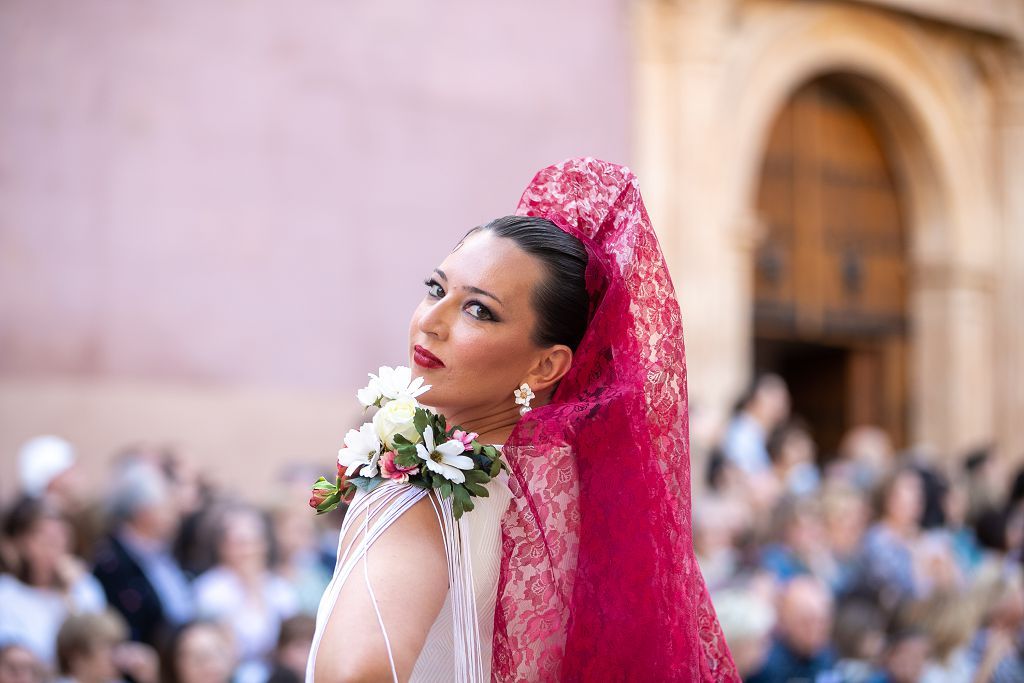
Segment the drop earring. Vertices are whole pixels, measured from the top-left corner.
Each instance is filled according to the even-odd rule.
[[[520,409],[520,414],[524,415],[532,409],[529,403],[536,397],[528,383],[524,382],[518,389],[514,390],[515,403],[522,406]]]

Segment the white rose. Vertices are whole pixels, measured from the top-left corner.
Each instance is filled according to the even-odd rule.
[[[377,436],[388,449],[393,449],[394,445],[393,440],[395,435],[400,434],[413,443],[417,443],[420,439],[414,423],[415,410],[418,406],[417,400],[407,396],[400,396],[384,405],[373,417],[373,423]]]

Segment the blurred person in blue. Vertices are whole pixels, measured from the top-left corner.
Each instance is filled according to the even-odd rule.
[[[763,475],[771,469],[771,462],[767,448],[767,441],[770,434],[790,416],[790,398],[788,389],[783,379],[775,374],[762,374],[755,378],[748,390],[738,401],[732,418],[726,430],[722,446],[725,455],[742,470],[749,475]]]
[[[770,683],[801,680],[822,683],[839,683],[840,679],[834,670],[835,656],[831,641],[833,625],[833,598],[826,585],[819,580],[810,576],[798,576],[784,586],[780,595],[777,608],[778,620],[774,639],[765,662],[759,670],[746,679],[750,683]]]
[[[786,582],[798,576],[816,576],[837,593],[844,589],[846,578],[826,542],[820,506],[815,499],[788,497],[781,500],[773,515],[773,541],[762,547],[760,561],[761,567],[772,574],[781,582]]]
[[[321,562],[317,544],[317,518],[308,514],[308,510],[293,504],[284,504],[274,508],[271,513],[274,539],[276,543],[274,555],[273,571],[290,585],[296,596],[299,611],[315,616],[321,598],[331,579],[331,571]]]
[[[233,640],[228,627],[211,621],[203,620],[194,620],[176,627],[164,642],[161,652],[161,683],[227,683],[233,680],[237,663]]]
[[[968,655],[977,668],[974,680],[990,683],[1018,683],[1024,680],[1024,579],[1019,565],[990,565],[979,579],[979,588],[982,616],[981,625],[970,646]]]
[[[107,606],[103,590],[84,564],[71,553],[72,539],[71,527],[53,503],[47,498],[23,497],[14,503],[4,517],[0,558],[0,641],[13,640],[25,646],[51,669],[56,663],[55,641],[59,628],[69,614],[101,611]]]
[[[843,683],[871,683],[878,680],[882,676],[881,664],[887,641],[886,632],[886,617],[874,602],[861,598],[842,600],[836,608],[833,631],[833,640],[838,660],[835,669]]]
[[[103,586],[110,604],[118,610],[128,623],[131,639],[156,646],[161,636],[170,628],[189,620],[194,614],[194,600],[191,587],[170,551],[180,520],[175,497],[164,472],[147,460],[125,459],[119,464],[108,499],[112,530],[98,545],[94,560],[94,573]]]
[[[147,645],[127,641],[128,629],[121,616],[111,610],[105,612],[70,616],[61,627],[57,637],[57,656],[61,676],[56,683],[111,683],[128,680],[134,683],[159,683],[159,665],[155,651]]]
[[[269,672],[269,656],[274,650],[278,640],[281,623],[298,612],[298,600],[292,585],[270,570],[271,531],[266,517],[256,508],[240,505],[224,509],[218,521],[215,544],[216,564],[194,581],[199,615],[225,624],[231,627],[240,661],[239,680],[243,683],[265,680]]]
[[[817,448],[806,424],[803,420],[795,418],[783,422],[771,432],[766,445],[773,473],[778,481],[782,491],[791,496],[802,497],[812,495],[818,490],[821,478],[816,461],[817,457]]]

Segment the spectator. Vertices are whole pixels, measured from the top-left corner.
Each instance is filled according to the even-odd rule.
[[[893,447],[888,434],[882,429],[876,426],[864,425],[849,430],[843,437],[840,443],[837,460],[828,467],[827,474],[829,479],[838,479],[856,487],[862,491],[867,492],[875,490],[892,467],[894,455]]]
[[[967,515],[968,523],[973,525],[980,514],[1001,504],[1000,492],[1005,481],[1004,467],[995,456],[991,447],[985,446],[970,451],[964,458],[964,474],[966,479],[968,498],[968,510]],[[1024,485],[1020,490],[1024,493]]]
[[[66,620],[58,633],[56,646],[60,672],[67,683],[109,683],[122,680],[127,676],[135,683],[158,683],[158,660],[153,649],[143,644],[126,642],[128,629],[122,618],[116,612],[108,611],[104,613],[73,615]]]
[[[886,644],[885,617],[875,604],[862,599],[855,599],[842,602],[837,609],[833,632],[833,638],[838,659],[835,669],[843,683],[875,683],[881,676],[880,665]]]
[[[909,626],[900,629],[890,634],[888,644],[883,659],[883,677],[879,679],[879,683],[920,683],[924,674],[931,643],[926,633],[918,627]]]
[[[60,510],[76,509],[80,504],[78,488],[75,484],[76,474],[76,454],[71,444],[62,438],[50,435],[33,437],[23,445],[19,453],[19,476],[22,493],[31,498],[48,498]]]
[[[861,552],[861,575],[858,579],[865,589],[876,592],[884,609],[891,609],[900,601],[909,598],[922,597],[926,591],[916,572],[914,553],[914,546],[919,534],[919,521],[923,508],[923,492],[919,474],[911,468],[901,468],[891,475],[877,493],[876,507],[879,513],[879,521],[870,528],[865,537]]]
[[[113,522],[113,532],[99,544],[94,563],[94,573],[103,585],[109,601],[125,618],[129,626],[132,639],[155,646],[164,632],[175,625],[183,623],[194,615],[194,603],[191,589],[183,573],[170,553],[170,548],[180,520],[165,475],[147,460],[126,461],[116,478],[110,497],[110,510]]]
[[[1021,631],[1024,626],[1024,584],[1019,566],[993,566],[980,581],[979,591],[982,605],[982,628],[975,636],[969,651],[969,657],[977,668],[974,680],[992,683],[1006,683],[1024,681],[1024,653],[1021,646]]]
[[[289,618],[282,623],[278,643],[274,653],[273,662],[273,668],[266,683],[302,683],[305,679],[306,664],[309,656],[316,625],[315,620],[312,616],[303,614]]]
[[[727,429],[723,445],[724,454],[742,470],[749,475],[763,475],[770,470],[771,464],[767,448],[767,436],[788,417],[790,408],[790,397],[785,383],[778,375],[766,374],[756,378],[747,392],[738,402],[734,416]]]
[[[745,679],[763,666],[772,643],[771,634],[775,621],[775,611],[771,604],[752,591],[744,589],[727,589],[713,595],[713,603],[725,638],[740,676]]]
[[[236,661],[232,638],[224,626],[212,622],[199,620],[186,623],[174,630],[165,642],[161,660],[161,683],[227,683],[233,679]]]
[[[843,592],[849,588],[855,579],[856,561],[870,517],[870,512],[865,493],[851,485],[833,479],[826,482],[819,498],[821,506],[824,531],[826,542],[839,567],[838,585]]]
[[[774,516],[774,536],[776,540],[763,548],[761,559],[762,568],[774,574],[778,580],[785,582],[802,575],[815,575],[835,590],[842,588],[839,584],[841,578],[840,569],[825,542],[820,510],[815,500],[806,499],[784,498],[777,507]]]
[[[0,683],[42,683],[45,679],[45,667],[29,648],[22,645],[15,641],[0,642]]]
[[[819,676],[826,677],[832,672],[835,660],[830,641],[833,608],[832,597],[825,585],[811,577],[802,576],[794,579],[784,587],[779,603],[777,633],[765,663],[759,671],[748,678],[749,683],[763,683],[779,681],[802,680],[815,681]]]
[[[291,504],[278,506],[271,514],[275,541],[277,541],[276,558],[273,568],[274,572],[290,584],[297,598],[299,611],[315,616],[322,595],[332,576],[320,561],[317,551],[316,518],[305,508]]]
[[[772,470],[783,491],[793,496],[807,496],[817,491],[820,483],[820,476],[816,462],[817,450],[811,435],[804,422],[798,419],[793,419],[778,426],[770,435],[766,445],[772,465]]]
[[[15,637],[49,667],[54,667],[56,660],[54,644],[58,630],[69,613],[102,611],[106,605],[103,590],[81,562],[71,554],[71,528],[49,499],[25,497],[15,503],[6,516],[2,530],[11,551],[8,570],[0,575],[0,641]]]
[[[269,570],[270,532],[265,517],[253,508],[235,507],[225,511],[219,522],[216,546],[217,564],[198,578],[195,584],[198,607],[202,616],[220,621],[231,626],[245,675],[261,679],[267,675],[267,659],[277,643],[281,621],[296,614],[298,606],[296,595],[289,584]]]
[[[930,654],[920,678],[921,683],[969,683],[976,668],[969,655],[968,647],[981,619],[977,607],[977,601],[960,592],[940,592],[908,609],[902,617],[904,623],[919,625],[928,635],[931,645]]]

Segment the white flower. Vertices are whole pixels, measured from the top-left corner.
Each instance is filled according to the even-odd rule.
[[[369,407],[374,405],[382,398],[382,394],[380,390],[379,381],[371,375],[371,379],[367,387],[357,390],[357,397],[360,403],[365,407]]]
[[[346,468],[346,476],[351,476],[356,469],[362,467],[359,475],[367,477],[373,477],[377,475],[381,444],[372,423],[364,423],[359,430],[349,430],[344,439],[345,447],[339,450],[338,461],[339,465]]]
[[[394,449],[394,436],[399,433],[412,443],[418,442],[420,437],[414,423],[415,409],[420,406],[414,398],[407,396],[401,396],[388,402],[374,415],[372,423],[378,439],[389,449]]]
[[[393,400],[402,397],[416,398],[430,389],[430,385],[423,385],[424,380],[421,376],[413,379],[411,369],[403,366],[393,368],[383,366],[379,368],[378,375],[369,374],[371,379],[365,395],[368,399],[371,391],[376,392],[384,399]]]
[[[515,399],[515,403],[519,405],[527,405],[535,398],[535,394],[527,383],[523,383],[518,389],[514,390]]]
[[[427,467],[433,471],[456,483],[465,483],[465,476],[461,470],[471,470],[476,466],[471,458],[461,455],[466,447],[460,440],[450,440],[445,443],[435,446],[432,426],[427,426],[423,435],[423,442],[416,445],[417,455],[424,460]]]

